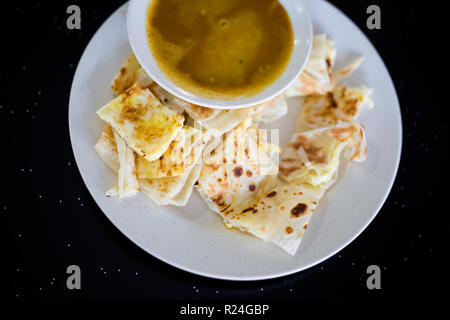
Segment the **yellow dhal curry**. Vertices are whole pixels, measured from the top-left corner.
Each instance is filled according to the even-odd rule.
[[[212,99],[222,99],[229,100],[254,95],[269,86],[282,74],[286,67],[293,49],[293,30],[289,16],[278,0],[155,0],[150,3],[147,14],[147,31],[149,44],[158,66],[168,79],[183,89],[196,95]]]

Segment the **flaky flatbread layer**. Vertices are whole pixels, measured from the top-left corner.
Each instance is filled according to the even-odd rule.
[[[304,70],[291,86],[286,90],[285,94],[288,98],[301,96],[316,95],[324,95],[328,92],[332,91],[335,85],[337,85],[347,77],[362,64],[363,58],[359,58],[347,66],[339,70],[334,70],[334,66],[337,52],[333,45],[332,41],[328,39],[325,34],[314,35],[313,42],[312,51]]]
[[[184,117],[178,114],[167,107],[162,105],[158,99],[147,89],[143,89],[135,84],[119,96],[97,111],[98,116],[104,121],[111,125],[125,141],[129,147],[133,149],[136,153],[149,161],[153,161],[159,158],[168,148],[183,126]]]
[[[361,124],[355,123],[350,124],[338,124],[338,125],[295,134],[284,152],[280,162],[280,177],[289,182],[296,182],[307,183],[313,186],[327,190],[336,179],[342,152],[346,151],[348,161],[364,161],[367,152],[364,128]]]
[[[116,186],[107,192],[107,196],[116,196],[120,198],[133,196],[139,191],[139,187],[136,175],[136,169],[135,165],[134,154],[132,150],[127,146],[125,142],[118,134],[114,129],[113,131],[114,139],[117,150],[118,157],[119,163],[119,168],[117,176],[117,182]]]
[[[301,106],[300,113],[296,122],[296,132],[302,132],[324,127],[336,125],[340,122],[352,122],[356,121],[362,109],[366,107],[373,108],[373,102],[371,96],[371,90],[364,86],[360,88],[348,88],[344,86],[337,86],[331,91],[324,95],[315,95],[307,96]]]

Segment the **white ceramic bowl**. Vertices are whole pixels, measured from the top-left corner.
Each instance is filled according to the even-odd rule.
[[[146,30],[146,15],[148,6],[153,0],[131,0],[129,4],[127,19],[128,36],[132,48],[139,62],[152,79],[165,89],[174,95],[182,99],[197,105],[214,108],[230,109],[250,106],[262,103],[273,98],[282,92],[299,76],[305,65],[310,53],[312,42],[312,25],[310,16],[307,8],[303,0],[279,0],[286,10],[291,20],[294,33],[294,48],[288,66],[282,75],[271,85],[261,92],[253,96],[234,100],[218,100],[205,98],[197,96],[180,88],[170,81],[160,70],[151,52],[148,42]]]

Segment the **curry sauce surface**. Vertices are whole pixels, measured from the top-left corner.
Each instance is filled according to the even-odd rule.
[[[149,6],[147,14],[147,34],[152,53],[161,70],[170,80],[183,89],[200,96],[215,99],[230,99],[256,94],[270,85],[282,74],[288,63],[293,47],[293,31],[289,16],[278,0],[153,0]]]

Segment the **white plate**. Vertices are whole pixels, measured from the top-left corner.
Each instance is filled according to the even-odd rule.
[[[383,204],[392,186],[398,167],[402,140],[401,117],[397,96],[387,69],[375,49],[363,34],[345,15],[323,0],[308,0],[313,21],[315,33],[325,32],[333,39],[338,50],[337,66],[344,65],[360,55],[365,55],[365,62],[346,82],[350,85],[365,84],[374,89],[375,109],[363,111],[360,119],[367,129],[368,141],[368,158],[364,163],[351,165],[345,174],[323,199],[316,212],[296,256],[292,257],[276,247],[239,232],[226,230],[219,216],[209,211],[195,191],[185,208],[157,206],[144,196],[123,200],[107,198],[104,192],[114,185],[115,177],[96,155],[94,146],[104,126],[94,112],[112,98],[109,84],[125,59],[131,52],[127,37],[126,22],[126,5],[115,12],[100,28],[87,47],[77,68],[70,96],[69,122],[72,145],[78,166],[85,183],[96,202],[113,224],[135,243],[150,254],[176,267],[197,274],[220,279],[249,280],[274,278],[306,269],[328,258],[343,248],[359,235],[373,219]],[[293,132],[295,115],[299,106],[299,100],[291,100],[289,104],[290,114],[271,126],[281,128],[281,141],[283,147]]]

